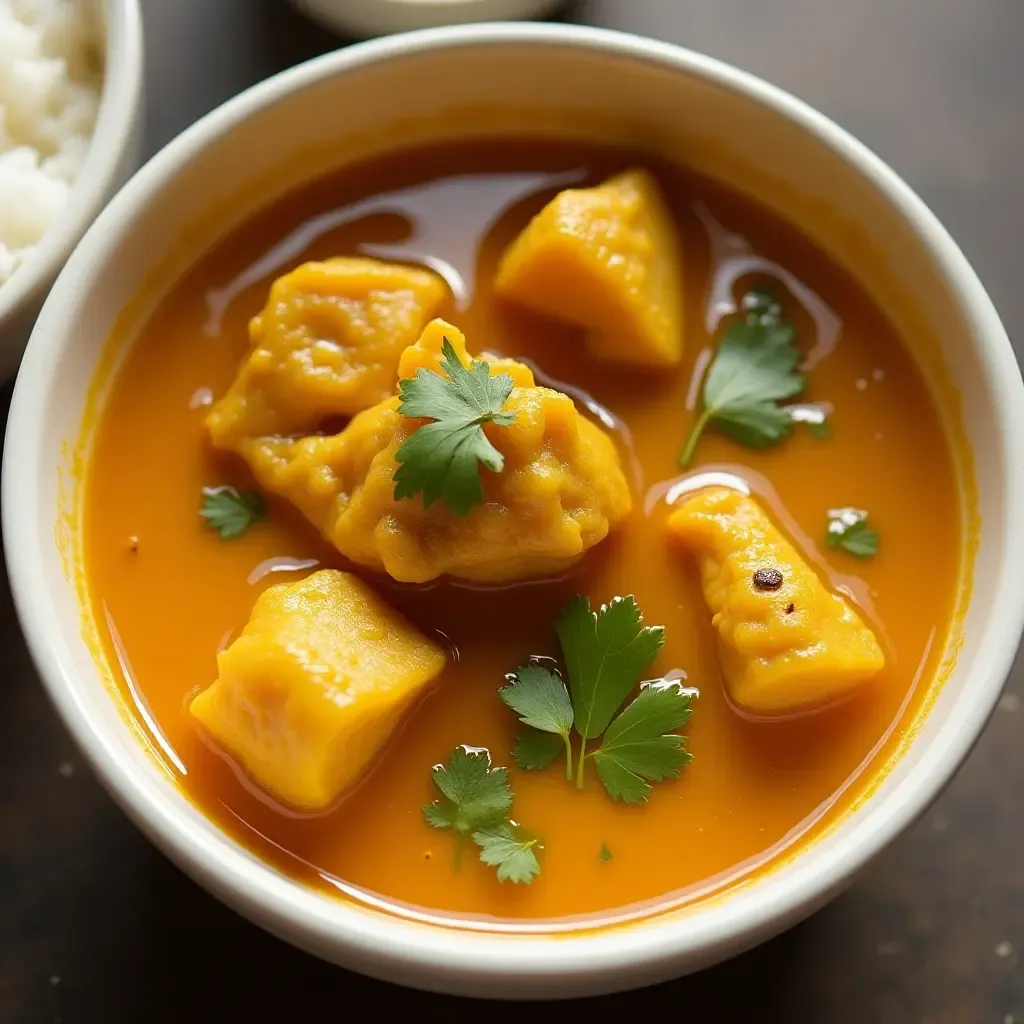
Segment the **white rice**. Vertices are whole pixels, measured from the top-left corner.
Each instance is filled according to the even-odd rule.
[[[101,71],[95,11],[90,0],[0,0],[0,286],[9,278],[60,215],[85,158],[93,131],[100,97]]]

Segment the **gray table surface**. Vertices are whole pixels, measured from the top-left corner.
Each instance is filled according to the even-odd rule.
[[[40,689],[15,622],[9,592],[0,585],[0,1022],[152,1022],[341,1019],[368,1011],[423,1020],[519,1020],[523,1008],[430,996],[360,978],[296,952],[235,917],[171,867],[123,818],[83,766]],[[567,1007],[543,1006],[524,1011],[547,1020],[582,1010],[594,1022],[663,1013],[696,1021],[828,1022],[837,1024],[1024,1024],[1024,817],[1023,670],[1017,665],[998,711],[969,761],[939,803],[843,896],[806,923],[751,953],[695,977],[643,991]],[[911,182],[944,220],[986,282],[1013,338],[1024,338],[1024,59],[1023,0],[593,0],[569,7],[566,18],[653,35],[721,57],[794,91],[858,134]],[[148,48],[147,152],[152,152],[206,111],[262,77],[342,43],[311,25],[278,0],[143,0]],[[10,388],[0,390],[0,408],[5,416]]]

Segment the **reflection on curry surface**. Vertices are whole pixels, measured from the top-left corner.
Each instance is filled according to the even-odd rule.
[[[851,806],[882,769],[934,684],[953,610],[959,570],[960,526],[951,455],[922,379],[885,317],[825,255],[749,201],[638,155],[540,141],[444,145],[349,169],[255,215],[174,285],[135,343],[111,392],[91,458],[86,496],[86,563],[96,617],[189,797],[223,828],[292,876],[399,908],[534,921],[689,900],[750,874]]]

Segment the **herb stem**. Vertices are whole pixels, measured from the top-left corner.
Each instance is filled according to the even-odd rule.
[[[576,781],[576,785],[578,789],[582,789],[584,780],[584,768],[586,756],[585,754],[586,748],[586,738],[581,736],[581,743]]]
[[[572,756],[571,733],[567,731],[563,736],[566,754],[566,777],[567,781],[571,782],[573,777],[572,762]]]
[[[686,468],[692,460],[699,440],[711,417],[711,409],[705,409],[697,419],[690,433],[678,460],[679,469]]]
[[[461,865],[461,860],[463,840],[462,835],[457,833],[455,837],[453,860],[453,871],[457,872]]]

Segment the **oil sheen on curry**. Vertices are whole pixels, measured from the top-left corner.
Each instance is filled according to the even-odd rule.
[[[961,528],[952,456],[926,384],[886,316],[826,254],[751,201],[639,154],[539,140],[447,144],[352,167],[263,210],[207,253],[170,289],[123,361],[95,435],[85,490],[85,567],[107,658],[140,722],[192,801],[226,831],[287,874],[350,899],[476,925],[603,919],[693,902],[769,868],[849,810],[883,772],[935,685],[957,595]]]

